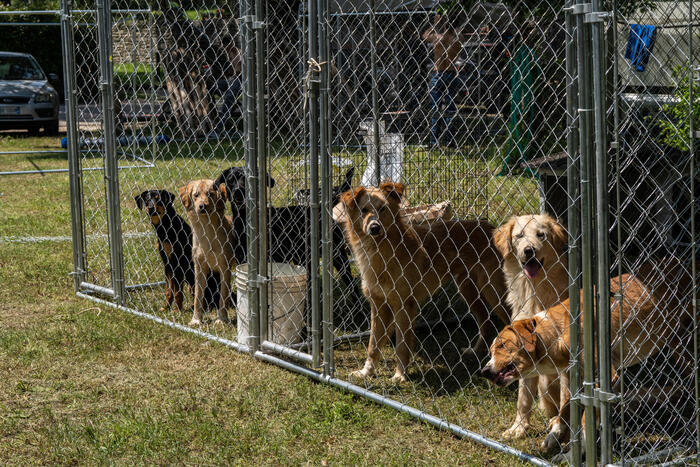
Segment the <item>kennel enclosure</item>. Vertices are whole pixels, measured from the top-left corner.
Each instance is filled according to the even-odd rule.
[[[61,7],[76,294],[80,296],[221,343],[252,356],[398,409],[440,428],[542,466],[563,460],[538,448],[548,420],[539,407],[532,408],[533,435],[512,441],[500,436],[515,414],[516,391],[491,385],[477,375],[482,362],[464,354],[480,331],[451,284],[424,304],[415,325],[416,346],[406,385],[390,382],[393,350],[384,347],[378,378],[359,380],[348,376],[364,362],[371,317],[353,264],[353,284],[342,282],[333,267],[333,190],[354,167],[353,185],[394,177],[407,186],[406,209],[430,209],[441,202],[450,207],[433,219],[413,218],[412,222],[440,222],[443,217],[484,218],[499,226],[513,215],[550,212],[568,228],[569,296],[583,295],[582,307],[570,302],[571,441],[561,445],[565,462],[574,465],[653,463],[694,466],[699,460],[698,353],[695,120],[697,14],[692,2],[525,2],[483,3],[415,1],[251,1],[182,5],[166,2],[99,0],[96,5],[63,0]],[[186,216],[176,196],[189,180],[214,178],[231,165],[246,167],[247,275],[235,276],[246,292],[248,334],[207,320],[200,328],[188,327],[189,314],[162,310],[163,275],[148,217],[135,206],[134,196],[149,188],[167,189],[176,195],[175,209]],[[623,355],[634,343],[610,332],[609,279],[671,255],[679,259],[692,279],[692,290],[678,299],[692,309],[692,323],[679,336],[688,346],[694,380],[682,380],[666,349],[620,373],[620,387],[613,386],[611,348],[621,338]],[[274,278],[267,273],[271,260],[271,209],[300,204],[307,207],[305,217],[305,275],[301,319],[272,296]],[[436,23],[436,14],[453,21],[461,33],[450,105],[441,107],[430,97],[434,47],[421,36]],[[454,134],[454,145],[430,147],[430,130],[435,123]],[[655,44],[647,42],[626,58],[627,49],[641,42],[631,25],[655,26]],[[75,114],[87,106],[98,111],[100,125],[81,126]],[[240,64],[240,85],[218,67],[223,57]],[[83,145],[100,154],[103,171],[89,170]],[[295,330],[279,334],[275,322],[287,315]],[[127,153],[136,155],[148,168],[134,167]],[[579,417],[585,407],[585,443]],[[231,38],[237,52],[224,48]]]

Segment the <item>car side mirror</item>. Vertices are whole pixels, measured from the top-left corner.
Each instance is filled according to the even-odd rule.
[[[59,80],[59,78],[57,74],[55,73],[48,73],[48,78],[50,82],[58,82]]]

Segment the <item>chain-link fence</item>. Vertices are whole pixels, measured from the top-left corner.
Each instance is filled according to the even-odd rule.
[[[541,465],[559,462],[586,463],[698,463],[698,328],[696,300],[694,101],[693,3],[627,2],[623,5],[549,1],[491,3],[345,0],[312,2],[247,0],[217,5],[103,1],[92,11],[65,0],[62,14],[67,90],[75,275],[78,294],[205,337],[411,414],[454,433]],[[81,145],[100,153],[105,172],[86,172]],[[92,128],[77,124],[76,111],[85,106],[96,109],[100,122]],[[131,169],[134,158],[150,169]]]

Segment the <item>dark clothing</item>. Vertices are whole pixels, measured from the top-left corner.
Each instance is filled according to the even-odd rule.
[[[430,87],[430,95],[433,106],[433,115],[431,121],[430,146],[439,144],[441,133],[439,132],[440,122],[440,115],[444,115],[445,127],[445,145],[449,145],[453,144],[452,126],[452,120],[456,112],[456,95],[459,89],[460,79],[459,75],[454,72],[433,72],[431,76]],[[442,106],[444,106],[444,111],[440,111]]]

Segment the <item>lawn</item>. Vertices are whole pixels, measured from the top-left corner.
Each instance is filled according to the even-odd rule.
[[[353,464],[516,465],[516,459],[440,431],[390,409],[239,354],[223,346],[73,296],[71,243],[61,238],[71,236],[67,173],[0,177],[0,321],[0,434],[0,458],[6,464],[184,463],[301,464]],[[422,333],[409,385],[399,388],[390,384],[388,364],[368,388],[495,439],[507,427],[515,411],[515,390],[496,390],[471,374],[474,368],[459,359],[459,346],[469,341],[470,320],[447,324]],[[432,153],[408,146],[405,173],[411,204],[451,200],[457,214],[485,216],[497,224],[511,213],[536,210],[536,184],[530,177],[493,177],[500,161],[488,156],[472,156],[479,150]],[[243,164],[240,144],[178,144],[162,146],[122,148],[156,164],[156,168],[126,168],[120,172],[122,230],[124,234],[124,263],[127,285],[163,280],[148,219],[135,206],[132,198],[142,190],[158,186],[174,192],[189,179],[215,176],[224,167]],[[83,184],[89,280],[108,286],[109,275],[102,171],[85,172]],[[273,144],[271,171],[279,185],[270,191],[273,204],[280,205],[291,200],[296,189],[303,188],[304,158],[289,145]],[[66,168],[65,156],[60,154],[0,155],[0,171]],[[337,375],[341,379],[360,365],[366,342],[351,342],[335,348]],[[0,137],[0,151],[56,149],[59,138],[16,138]],[[126,305],[154,314],[162,304],[162,288],[130,291]],[[448,292],[439,295],[422,311],[426,317],[447,319],[459,305]],[[366,328],[361,319],[347,325],[347,314],[358,310],[340,298],[336,307],[337,332]],[[336,154],[357,164],[356,183],[363,169],[363,153],[343,151]],[[538,455],[538,436],[514,443],[516,448]],[[86,152],[83,167],[99,167],[101,160]],[[207,327],[220,335],[235,338],[235,330]],[[168,313],[164,317],[186,324],[190,316]],[[537,416],[534,425],[538,435],[546,429],[543,418]],[[345,168],[335,167],[333,176],[339,181]],[[120,165],[140,165],[125,157]]]

